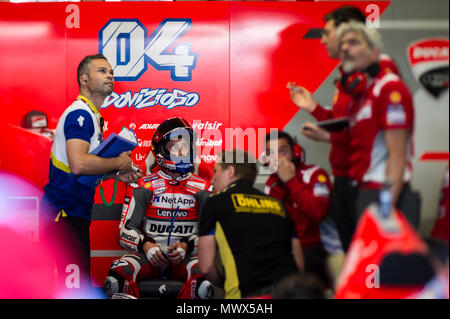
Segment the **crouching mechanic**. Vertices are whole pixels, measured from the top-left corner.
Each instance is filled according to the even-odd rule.
[[[199,207],[202,198],[206,198],[210,194],[206,191],[210,186],[209,182],[193,174],[193,144],[194,133],[190,124],[182,118],[172,118],[160,124],[152,138],[152,150],[157,166],[153,168],[153,173],[142,178],[137,186],[131,187],[125,198],[120,225],[120,244],[130,252],[112,263],[105,281],[105,292],[109,294],[122,293],[140,297],[138,282],[143,279],[174,279],[186,282],[177,297],[183,299],[210,298],[212,294],[212,285],[202,278],[197,266],[198,262],[197,250],[198,236]]]
[[[215,195],[211,195],[203,204],[200,224],[199,241],[200,268],[207,278],[216,285],[223,285],[226,299],[254,298],[261,299],[271,298],[273,288],[278,281],[291,274],[303,270],[303,257],[299,240],[295,234],[294,224],[280,201],[264,194],[253,187],[257,174],[257,166],[254,159],[248,152],[240,150],[223,151],[219,161],[214,166],[214,175],[212,179]],[[223,268],[223,275],[215,260],[220,258]]]

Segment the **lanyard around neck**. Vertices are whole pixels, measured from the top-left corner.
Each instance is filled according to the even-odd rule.
[[[80,99],[86,103],[94,113],[99,115],[101,118],[101,116],[97,109],[88,98],[80,94],[81,95],[78,95],[77,99]]]
[[[100,113],[99,113],[97,109],[88,98],[80,94],[81,95],[78,95],[77,99],[80,99],[86,103],[94,113],[94,114],[98,115],[99,122],[100,126],[101,132],[103,132],[104,120]]]

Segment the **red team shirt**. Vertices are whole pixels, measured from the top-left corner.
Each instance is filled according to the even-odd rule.
[[[344,130],[330,133],[331,143],[331,148],[329,157],[333,175],[335,176],[348,177],[350,147],[349,143],[350,137],[348,130]],[[331,110],[318,105],[311,114],[319,121],[334,119],[348,116],[349,106],[353,99],[353,96],[340,89],[337,85],[336,87],[333,99],[333,105]],[[392,73],[399,75],[399,70],[395,64],[389,56],[382,54],[379,61],[381,72]],[[341,75],[343,75],[343,71],[339,68]]]
[[[348,176],[348,167],[349,145],[349,134],[348,130],[342,130],[344,131],[331,132],[330,135],[331,148],[329,157],[333,175],[336,176]],[[311,114],[318,120],[321,121],[344,117],[346,116],[348,107],[352,99],[352,97],[336,87],[333,99],[333,105],[332,110],[328,110],[319,105],[315,109]]]
[[[314,165],[302,165],[296,169],[296,176],[290,180],[283,184],[276,174],[272,174],[266,182],[265,193],[276,198],[282,202],[295,224],[297,234],[303,249],[315,246],[321,242],[319,226],[320,222],[326,217],[329,207],[329,198],[331,190],[331,183],[327,173],[319,167]]]
[[[354,100],[350,108],[349,116],[350,128],[350,140],[349,177],[353,180],[358,181],[363,188],[379,188],[385,181],[388,152],[384,136],[384,131],[394,129],[405,129],[409,131],[408,146],[408,164],[404,176],[404,181],[408,182],[411,177],[411,167],[410,163],[412,150],[412,136],[414,116],[412,97],[408,89],[398,76],[392,73],[380,72],[368,89],[363,92],[359,98]]]

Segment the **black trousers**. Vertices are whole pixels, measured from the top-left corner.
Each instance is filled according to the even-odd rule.
[[[325,250],[322,244],[318,244],[318,245],[304,249],[303,251],[305,266],[305,272],[314,274],[322,281],[324,285],[329,286],[331,285],[331,281],[327,269],[326,261],[328,254]]]
[[[367,206],[373,203],[378,203],[380,190],[365,190],[352,185],[352,181],[348,178],[344,177],[335,177],[333,191],[330,202],[330,209],[329,213],[335,224],[344,250],[347,252],[354,233],[359,220]],[[420,220],[421,198],[419,193],[412,190],[409,184],[405,184],[400,194],[397,204],[397,208],[401,211],[412,226],[417,230],[420,224]]]
[[[355,196],[355,190],[352,186],[352,182],[349,178],[345,177],[336,176],[334,182],[332,194],[330,200],[330,204],[329,215],[334,222],[336,226],[342,246],[345,252],[347,252],[356,227],[356,220],[354,214],[354,208],[353,208]]]
[[[52,221],[48,222],[44,225],[45,235],[45,240],[55,249],[56,261],[58,272],[58,283],[62,289],[91,289],[90,262],[90,233],[89,235],[90,220],[83,218],[67,216],[68,217],[60,217],[58,222]]]
[[[405,184],[399,196],[398,201],[396,206],[409,222],[413,228],[417,230],[420,224],[420,220],[421,198],[419,193],[412,190],[409,184]],[[367,206],[373,203],[378,203],[380,191],[378,190],[371,190],[359,189],[356,191],[355,210],[355,216],[358,221],[367,207]]]

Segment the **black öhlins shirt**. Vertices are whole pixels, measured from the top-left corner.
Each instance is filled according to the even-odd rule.
[[[266,195],[252,187],[250,183],[242,181],[237,181],[220,193],[209,197],[206,201],[202,210],[200,222],[199,236],[214,235],[225,271],[225,298],[238,298],[245,297],[272,285],[278,280],[289,274],[298,271],[292,253],[292,239],[295,235],[295,228],[281,202],[274,198]]]

